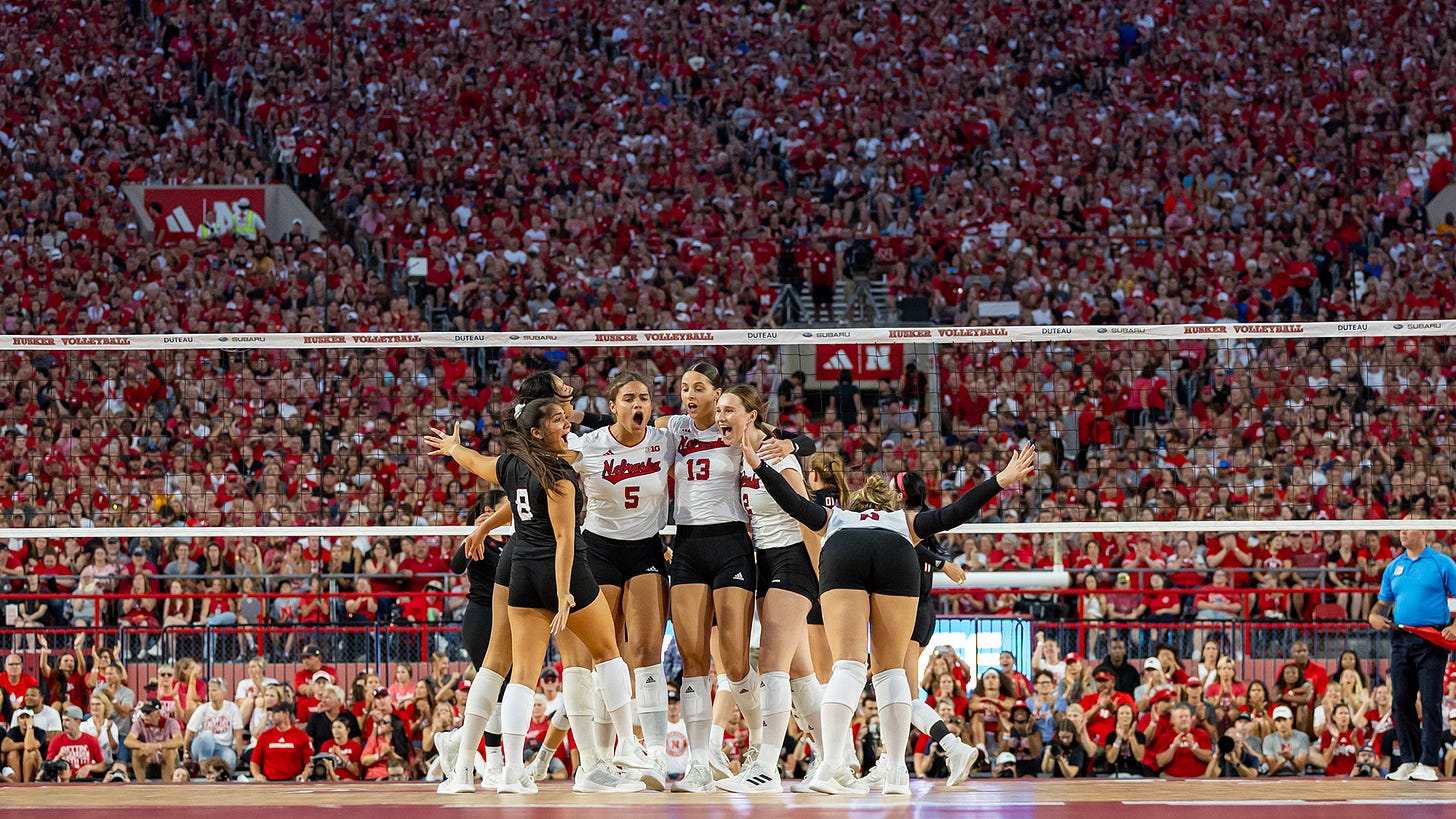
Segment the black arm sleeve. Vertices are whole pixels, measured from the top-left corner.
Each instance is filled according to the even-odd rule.
[[[614,418],[609,415],[590,412],[583,412],[583,418],[579,426],[588,430],[594,430],[609,426],[614,422]]]
[[[955,527],[971,519],[1003,490],[996,478],[992,477],[978,484],[950,505],[939,509],[929,510],[917,513],[914,522],[915,535],[922,539]]]
[[[947,558],[938,552],[930,545],[926,541],[922,541],[916,545],[915,549],[922,562],[929,565],[935,570],[939,570]]]
[[[465,553],[465,548],[463,540],[457,548],[452,556],[450,564],[450,569],[453,574],[460,575],[465,573],[468,566],[469,560]]]
[[[781,440],[791,440],[794,444],[794,454],[799,457],[807,457],[813,455],[817,450],[817,445],[813,438],[807,435],[791,433],[775,426],[772,430],[772,437]]]
[[[761,462],[755,472],[763,482],[764,487],[785,512],[812,530],[819,531],[824,529],[828,521],[828,511],[822,506],[802,496],[791,487],[778,471],[766,462]]]

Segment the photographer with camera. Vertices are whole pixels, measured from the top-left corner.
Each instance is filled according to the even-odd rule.
[[[871,288],[871,279],[875,262],[875,248],[869,232],[862,228],[856,230],[856,235],[844,249],[842,269],[851,284],[845,302],[844,325],[853,324],[857,308],[867,323],[878,325],[880,321],[879,307],[876,303]]]
[[[344,780],[358,780],[363,772],[360,762],[362,755],[362,747],[358,740],[350,734],[349,723],[342,719],[336,719],[331,725],[331,737],[319,746],[322,754],[326,754],[334,758],[333,769],[337,779]]]
[[[1088,776],[1087,753],[1078,739],[1078,731],[1076,726],[1070,719],[1061,719],[1056,726],[1056,731],[1051,742],[1046,744],[1042,755],[1041,772],[1051,774],[1053,778],[1080,778]]]
[[[1204,774],[1204,778],[1243,778],[1250,779],[1259,777],[1262,762],[1260,756],[1254,752],[1247,741],[1251,723],[1247,716],[1243,716],[1235,721],[1218,740],[1217,749]]]
[[[46,756],[49,761],[60,761],[69,767],[68,779],[90,780],[103,774],[108,769],[97,738],[81,731],[81,723],[86,714],[78,707],[71,704],[65,708],[62,718],[63,731],[51,738]]]
[[[1386,773],[1380,766],[1380,760],[1374,748],[1367,744],[1360,748],[1355,759],[1355,765],[1347,775],[1347,778],[1382,778]]]

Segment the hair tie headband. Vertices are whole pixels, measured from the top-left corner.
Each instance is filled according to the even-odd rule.
[[[514,406],[513,417],[519,419],[523,413],[526,407],[526,403],[519,403]]]
[[[904,484],[905,472],[901,472],[897,473],[894,479],[894,485],[901,495],[905,494]]]

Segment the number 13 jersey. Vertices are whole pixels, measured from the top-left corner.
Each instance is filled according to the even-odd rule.
[[[642,441],[633,446],[622,445],[613,435],[609,426],[583,435],[574,448],[582,455],[574,465],[581,476],[587,498],[586,516],[583,529],[603,537],[621,540],[640,540],[656,536],[667,523],[669,505],[668,482],[671,468],[676,459],[676,437],[666,430],[649,426]]]
[[[697,428],[691,416],[682,414],[669,417],[667,430],[674,435],[677,443],[677,459],[674,471],[675,518],[678,525],[706,525],[736,522],[747,523],[748,517],[741,502],[739,482],[742,459],[742,450],[723,441],[720,428],[714,424],[703,430]]]

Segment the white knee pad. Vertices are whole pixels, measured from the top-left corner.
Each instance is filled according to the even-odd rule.
[[[762,675],[763,686],[761,690],[761,711],[765,714],[772,714],[788,712],[792,709],[792,692],[788,672],[770,672]]]
[[[868,676],[867,663],[845,660],[835,661],[829,683],[825,687],[823,702],[843,705],[853,710],[857,708]]]
[[[877,673],[873,679],[874,689],[877,701],[881,708],[888,704],[902,704],[909,705],[912,699],[908,680],[903,668],[894,668]]]

